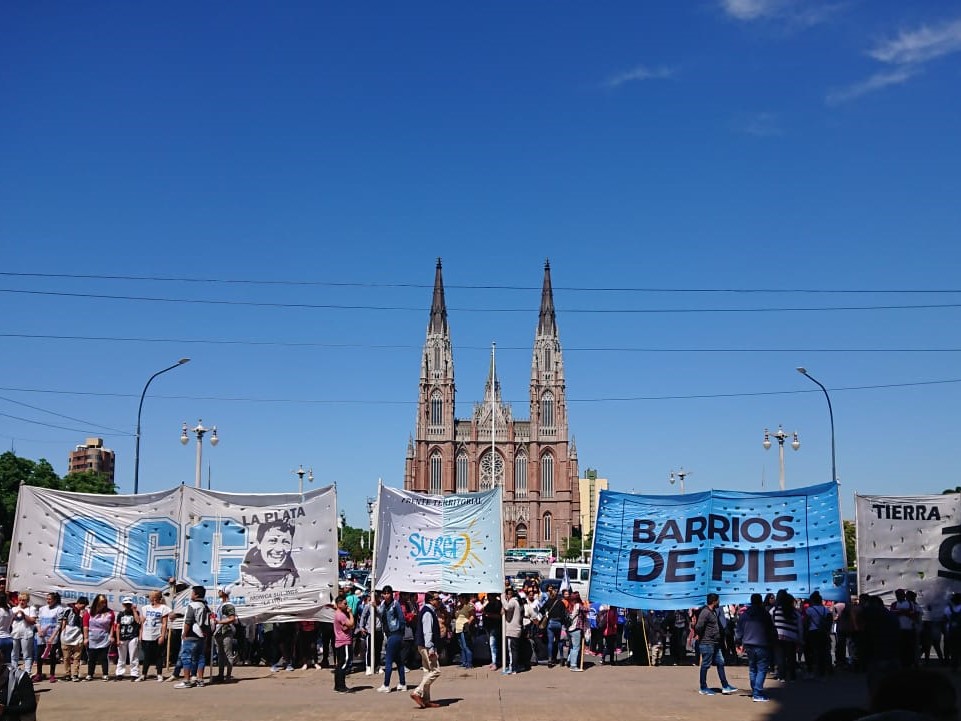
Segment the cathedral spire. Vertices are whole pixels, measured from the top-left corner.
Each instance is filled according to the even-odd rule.
[[[492,397],[497,404],[501,404],[501,387],[496,375],[495,361],[492,353],[487,380],[485,387],[484,405],[490,408]]]
[[[447,314],[442,275],[442,265],[441,258],[438,257],[436,266],[434,288],[428,328],[428,334],[435,334],[447,336],[448,332]]]
[[[544,273],[544,277],[537,336],[557,336],[557,329],[550,273],[549,260],[545,260]]]

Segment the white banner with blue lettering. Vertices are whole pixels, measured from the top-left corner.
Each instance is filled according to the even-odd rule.
[[[337,594],[336,494],[332,486],[301,494],[230,494],[185,487],[149,494],[118,496],[74,493],[24,486],[20,487],[8,572],[8,587],[40,596],[56,590],[66,599],[105,593],[113,608],[119,608],[120,596],[133,595],[140,606],[152,590],[167,591],[173,579],[181,586],[204,586],[212,606],[216,605],[216,588],[227,586],[240,617],[264,619],[309,618],[329,615],[321,609]],[[187,603],[181,594],[175,605]]]
[[[856,495],[858,576],[859,592],[879,596],[888,604],[895,602],[895,589],[914,590],[918,595],[917,602],[924,610],[925,620],[942,618],[952,593],[961,591],[961,493],[934,495],[894,496]]]
[[[828,483],[789,491],[756,493],[728,491],[714,491],[674,496],[639,495],[602,491],[596,520],[589,595],[590,601],[630,608],[653,610],[684,609],[703,605],[708,592],[719,593],[721,604],[746,603],[752,593],[775,593],[782,588],[803,599],[818,589],[826,600],[845,599],[843,536],[836,483]]]
[[[499,592],[504,588],[503,563],[503,545],[500,520],[501,488],[475,493],[435,496],[382,487],[379,492],[375,579],[378,589],[388,584],[398,591],[439,591],[451,593]]]

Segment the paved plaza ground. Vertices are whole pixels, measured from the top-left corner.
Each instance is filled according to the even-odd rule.
[[[102,682],[37,684],[40,694],[39,721],[140,721],[293,721],[325,719],[387,721],[430,718],[463,721],[499,721],[557,719],[568,721],[628,721],[632,719],[659,719],[667,721],[765,721],[807,721],[830,708],[866,704],[864,676],[844,673],[823,681],[809,680],[787,685],[769,682],[770,703],[754,704],[745,691],[731,696],[699,696],[696,667],[654,667],[621,666],[593,666],[579,674],[560,668],[537,667],[530,672],[508,677],[487,669],[464,670],[457,667],[444,667],[431,695],[444,706],[437,709],[418,709],[406,693],[375,693],[383,677],[353,673],[347,679],[354,692],[343,696],[332,691],[333,677],[329,669],[273,673],[264,667],[238,667],[238,683],[180,690],[168,682]],[[747,667],[727,666],[729,680],[742,689],[747,686]],[[413,671],[406,678],[411,689],[420,679],[421,671]],[[708,679],[718,687],[713,669]]]

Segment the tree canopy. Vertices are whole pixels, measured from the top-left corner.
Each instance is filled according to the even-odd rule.
[[[0,538],[3,548],[2,557],[7,558],[7,541],[10,539],[19,490],[21,484],[59,490],[88,493],[115,494],[117,489],[105,474],[91,471],[69,474],[61,478],[46,459],[35,461],[20,457],[10,451],[0,454]]]

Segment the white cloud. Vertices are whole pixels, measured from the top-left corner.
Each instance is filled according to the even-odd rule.
[[[905,83],[914,76],[921,72],[920,68],[913,66],[907,66],[888,71],[884,71],[876,73],[865,80],[841,89],[831,91],[825,98],[827,105],[838,105],[858,98],[869,93],[891,86]]]
[[[961,51],[961,18],[933,27],[925,26],[913,31],[901,31],[897,38],[883,42],[868,52],[869,56],[881,62],[898,65],[922,63],[950,54]]]
[[[638,66],[632,69],[613,76],[604,81],[603,86],[607,88],[613,89],[630,82],[658,79],[666,79],[672,77],[675,72],[673,68],[665,67],[649,68],[645,66]]]
[[[720,0],[720,6],[727,15],[739,21],[748,22],[774,20],[801,27],[809,27],[823,22],[840,8],[839,4],[818,3],[811,0]]]
[[[867,52],[868,56],[892,69],[877,72],[865,80],[841,89],[832,91],[824,98],[827,104],[836,105],[858,98],[872,92],[895,85],[899,85],[922,73],[926,63],[950,54],[961,52],[961,19],[955,19],[936,26],[924,26],[910,31],[902,30],[896,38],[884,41]]]
[[[768,112],[759,112],[740,119],[735,125],[735,129],[740,132],[757,137],[775,137],[783,135],[783,130],[780,125],[778,116],[774,113]]]

